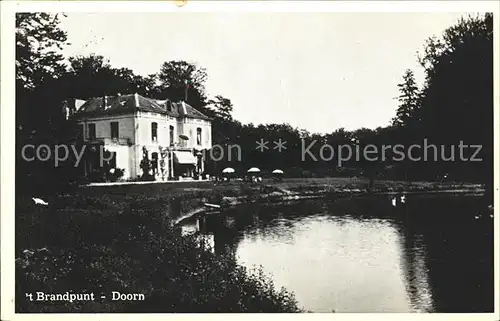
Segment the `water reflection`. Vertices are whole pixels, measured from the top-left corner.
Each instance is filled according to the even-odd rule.
[[[433,312],[492,311],[493,287],[489,291],[488,282],[493,283],[493,264],[487,257],[493,253],[487,250],[490,239],[484,229],[470,228],[469,212],[477,208],[477,203],[463,205],[464,201],[453,200],[408,198],[406,204],[396,207],[391,205],[390,199],[382,197],[360,198],[336,200],[329,202],[310,201],[274,206],[248,205],[231,210],[219,216],[211,216],[196,227],[213,240],[215,252],[234,256],[239,263],[250,268],[262,266],[265,272],[271,274],[276,285],[294,292],[301,306],[308,310],[318,312]],[[471,236],[481,232],[482,237],[475,237],[466,244],[456,236],[465,232],[464,227]],[[483,257],[464,248],[468,246],[482,246]],[[486,304],[473,299],[474,295],[487,296]],[[465,253],[464,257],[457,258],[456,253]]]
[[[411,306],[414,312],[434,312],[433,300],[428,277],[428,271],[427,252],[426,245],[423,239],[423,235],[417,235],[407,232],[402,239],[403,256],[401,258],[401,263],[404,268],[405,276],[405,282],[406,290],[409,296]]]

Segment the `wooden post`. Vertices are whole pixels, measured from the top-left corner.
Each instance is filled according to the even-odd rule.
[[[170,165],[171,169],[171,178],[174,179],[174,160],[173,162],[174,155],[173,150],[172,148],[170,153],[171,155],[170,159],[171,167]]]
[[[201,167],[201,172],[200,174],[204,173],[204,161],[205,163],[204,154],[206,153],[202,153],[201,158],[200,156],[201,160],[201,165],[200,163]]]

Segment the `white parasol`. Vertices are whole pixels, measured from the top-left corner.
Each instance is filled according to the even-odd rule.
[[[232,168],[228,167],[229,168],[225,168],[222,172],[223,173],[233,173],[236,171]]]

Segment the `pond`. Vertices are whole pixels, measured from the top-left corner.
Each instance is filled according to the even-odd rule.
[[[225,255],[233,255],[240,264],[251,269],[260,266],[266,274],[270,275],[277,287],[283,287],[293,292],[300,306],[309,311],[318,312],[493,312],[493,221],[485,211],[486,206],[480,196],[406,196],[405,202],[394,205],[388,196],[367,196],[328,200],[305,201],[276,205],[244,205],[193,223],[213,244],[216,252]]]

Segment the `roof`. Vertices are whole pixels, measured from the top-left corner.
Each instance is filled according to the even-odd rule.
[[[75,117],[90,116],[96,116],[116,114],[123,114],[132,113],[136,111],[141,111],[165,114],[174,117],[184,117],[208,120],[210,120],[210,118],[184,102],[171,102],[169,99],[165,100],[158,100],[147,98],[137,94],[129,94],[125,95],[115,96],[96,97],[86,100],[74,114]],[[167,108],[170,102],[171,108]]]

